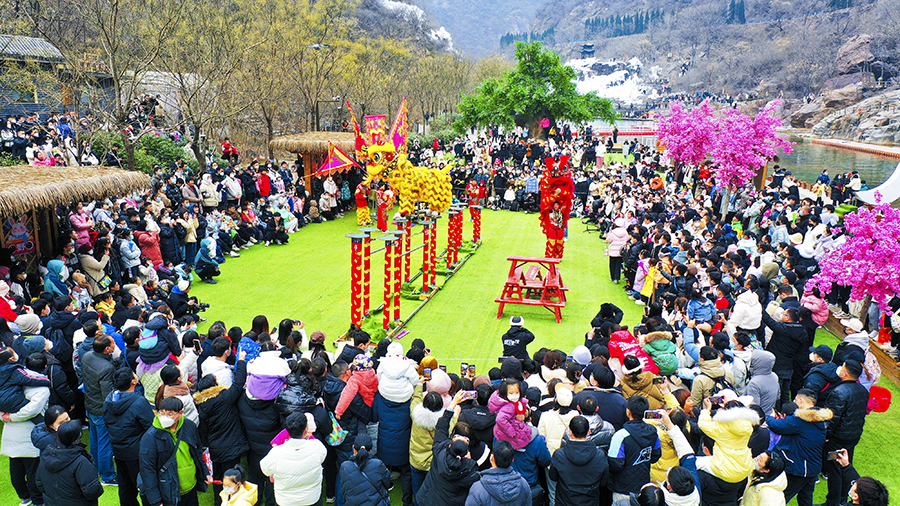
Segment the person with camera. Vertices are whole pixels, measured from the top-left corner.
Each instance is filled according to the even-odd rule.
[[[640,395],[635,395],[627,399],[626,413],[629,420],[613,436],[608,454],[608,462],[611,473],[611,486],[614,506],[629,506],[631,501],[631,495],[639,492],[641,487],[650,480],[650,466],[662,457],[661,443],[656,428],[644,421],[645,412],[649,409],[648,399]],[[559,498],[561,488],[557,488],[557,498]]]
[[[847,450],[848,458],[852,463],[854,450],[860,439],[864,427],[868,401],[868,391],[857,381],[863,372],[863,366],[855,360],[848,359],[837,369],[841,382],[829,395],[825,406],[833,412],[833,418],[828,426],[824,452],[831,452],[842,449]],[[840,478],[842,469],[834,460],[826,460],[822,469],[829,476],[827,497],[825,504],[829,506],[837,506],[846,495]]]
[[[889,505],[889,494],[885,484],[869,476],[861,477],[850,462],[850,455],[847,449],[840,449],[833,452],[833,459],[839,472],[839,477],[841,484],[842,497],[848,497],[850,501],[841,505],[848,505],[885,506]]]

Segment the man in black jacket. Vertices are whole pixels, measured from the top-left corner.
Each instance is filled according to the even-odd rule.
[[[139,506],[137,480],[140,471],[139,460],[141,436],[152,426],[154,416],[151,406],[144,396],[134,391],[139,379],[129,368],[116,370],[114,381],[115,390],[108,395],[103,405],[103,417],[109,431],[119,484],[118,491],[119,503],[123,506]]]
[[[650,481],[650,466],[659,460],[662,454],[660,439],[654,426],[643,421],[644,414],[649,408],[649,402],[641,394],[628,398],[626,413],[629,420],[613,437],[608,455],[609,466],[612,476],[613,504],[630,500],[630,495],[638,493],[643,485]]]
[[[510,319],[510,329],[502,336],[503,352],[503,357],[513,357],[522,360],[528,359],[527,345],[534,341],[535,337],[533,333],[524,328],[524,318],[520,316],[512,316]]]
[[[110,435],[103,416],[103,404],[108,395],[115,389],[113,384],[115,368],[112,361],[112,355],[116,349],[114,341],[108,335],[102,335],[94,339],[92,351],[86,353],[82,359],[82,367],[84,384],[85,404],[90,426],[90,443],[91,453],[99,471],[103,484],[116,484],[116,471],[113,464],[113,452],[110,443]]]
[[[601,487],[606,486],[609,480],[609,466],[606,453],[592,442],[588,441],[589,423],[583,416],[576,416],[569,422],[569,442],[554,452],[548,478],[557,482],[556,489],[555,504],[562,506],[596,506]]]
[[[151,428],[142,436],[140,447],[140,473],[143,484],[142,494],[145,503],[151,506],[199,506],[197,492],[204,493],[212,477],[207,475],[200,447],[200,436],[196,425],[190,420],[184,417],[182,400],[172,395],[162,400],[157,407],[158,413]]]
[[[104,490],[97,478],[97,472],[85,450],[76,444],[81,438],[81,427],[79,421],[69,421],[62,424],[57,431],[57,444],[50,444],[42,454],[36,476],[36,486],[42,493],[47,504],[96,505]]]
[[[858,443],[863,431],[868,401],[868,392],[857,380],[863,372],[863,366],[857,361],[847,359],[837,371],[841,381],[829,395],[825,406],[832,411],[833,417],[827,428],[826,439],[823,451],[825,455],[829,452],[841,449],[846,449],[851,463],[855,447]],[[828,492],[825,504],[831,506],[839,505],[843,499],[841,495],[842,484],[840,479],[841,469],[836,460],[829,460],[823,459],[823,471],[830,477],[838,477],[828,481]]]
[[[348,364],[352,363],[355,357],[360,354],[364,354],[371,341],[369,334],[364,331],[358,330],[354,332],[352,346],[348,343],[343,349],[337,360],[346,362]]]
[[[766,311],[762,311],[762,320],[765,325],[772,330],[773,334],[768,343],[766,350],[774,354],[776,359],[773,369],[779,379],[781,395],[776,403],[776,410],[780,410],[783,403],[788,402],[796,392],[791,392],[791,381],[796,362],[802,357],[809,356],[805,351],[807,337],[807,332],[804,326],[799,323],[800,318],[798,310],[794,308],[789,308],[784,310],[781,322],[774,320]]]

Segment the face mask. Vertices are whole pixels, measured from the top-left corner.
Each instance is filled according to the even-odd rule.
[[[60,272],[60,280],[62,281],[66,281],[64,280],[68,279],[69,273],[67,268],[65,267],[64,266]]]
[[[814,353],[810,353],[809,355],[809,359],[811,362],[815,362],[816,356]]]
[[[518,401],[520,399],[520,395],[518,394],[508,394],[508,399],[509,401],[514,403]]]
[[[230,495],[236,492],[237,491],[237,487],[235,486],[231,486],[233,487],[223,487],[223,491],[227,494]]]
[[[176,420],[174,418],[164,415],[162,415],[158,417],[161,427],[166,428],[166,429],[170,427],[174,424]]]

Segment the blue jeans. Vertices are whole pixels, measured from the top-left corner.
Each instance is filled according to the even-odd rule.
[[[412,493],[414,498],[417,493],[423,484],[425,479],[427,475],[427,471],[423,471],[419,470],[414,467],[410,466],[411,471]]]
[[[89,421],[89,429],[90,451],[95,464],[100,474],[102,481],[109,482],[116,479],[116,473],[113,461],[113,452],[110,441],[108,429],[102,415],[87,414]]]
[[[340,471],[341,465],[353,457],[352,451],[347,451],[335,448],[337,455],[337,465],[338,471],[335,488],[336,500],[335,504],[338,506],[344,506],[342,494]]]

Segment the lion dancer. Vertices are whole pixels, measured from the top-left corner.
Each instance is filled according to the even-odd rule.
[[[569,156],[562,156],[558,163],[551,157],[545,160],[546,167],[541,177],[540,184],[540,219],[542,230],[547,238],[545,256],[549,258],[562,258],[568,218],[570,214],[574,197],[574,185],[568,167]]]
[[[465,192],[467,196],[470,215],[470,222],[474,221],[474,217],[475,211],[474,207],[478,205],[479,201],[480,191],[475,180],[473,179],[468,182],[468,183],[465,189]]]
[[[393,207],[393,200],[394,196],[389,183],[385,182],[383,188],[379,189],[376,194],[377,212],[377,228],[383,232],[387,232],[387,213],[389,209]]]
[[[357,221],[359,226],[371,225],[371,218],[368,203],[368,188],[364,183],[360,183],[355,190],[355,194]]]
[[[545,251],[545,257],[550,258],[562,258],[563,254],[566,225],[566,221],[561,210],[561,206],[559,201],[554,201],[552,210],[549,214],[549,225],[546,232],[547,240]]]

